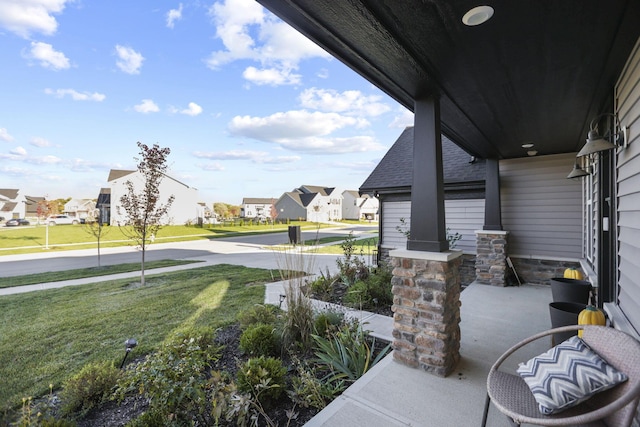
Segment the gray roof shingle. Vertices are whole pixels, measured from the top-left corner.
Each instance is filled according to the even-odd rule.
[[[360,187],[360,193],[368,193],[387,190],[409,191],[412,186],[414,127],[407,127],[388,151],[373,171]],[[485,162],[482,158],[472,163],[472,157],[442,134],[443,166],[444,183],[449,185],[485,181]]]

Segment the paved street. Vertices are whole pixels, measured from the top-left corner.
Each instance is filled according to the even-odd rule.
[[[208,264],[220,264],[225,263],[259,268],[278,269],[278,253],[271,250],[270,246],[288,242],[287,232],[273,234],[242,236],[219,239],[154,244],[148,247],[146,254],[147,261],[167,259],[193,259],[203,261],[202,263],[148,270],[148,274],[198,267]],[[97,249],[84,249],[81,250],[0,256],[0,277],[8,277],[27,274],[92,267],[97,266]],[[119,247],[101,249],[101,265],[110,265],[140,261],[140,251],[134,247]],[[352,227],[348,229],[326,229],[319,232],[317,238],[347,234],[352,229],[356,237],[371,236],[372,227]],[[315,266],[318,271],[327,267],[333,270],[336,265],[336,255],[315,254]],[[42,284],[12,288],[0,289],[0,295],[25,292],[42,289]],[[46,288],[88,283],[106,280],[104,276],[56,284],[47,284]],[[302,232],[302,240],[316,240],[316,231]],[[137,276],[139,271],[112,276],[108,278],[121,278]]]

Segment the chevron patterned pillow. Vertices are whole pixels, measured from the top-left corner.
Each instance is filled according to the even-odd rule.
[[[609,364],[585,344],[583,340],[576,335],[540,355],[520,364],[517,371],[530,388],[539,406],[539,410],[546,415],[555,414],[584,401],[595,394],[613,387],[618,384],[627,380],[627,376]]]

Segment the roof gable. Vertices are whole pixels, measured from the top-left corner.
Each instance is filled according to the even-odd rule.
[[[123,170],[111,169],[108,176],[107,181],[110,182],[114,180],[118,179],[136,172],[135,170]]]
[[[413,178],[413,159],[414,127],[407,127],[388,151],[360,188],[360,192],[370,192],[395,188],[411,188]],[[445,183],[459,183],[479,181],[485,181],[485,161],[481,159],[474,160],[471,156],[442,134],[443,175]]]

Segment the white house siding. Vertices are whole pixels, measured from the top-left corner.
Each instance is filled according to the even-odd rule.
[[[574,165],[575,153],[513,159],[500,161],[501,205],[503,228],[509,232],[508,238],[510,255],[516,257],[569,260],[579,260],[582,255],[582,197],[580,181],[565,178]]]
[[[171,195],[175,197],[167,216],[163,221],[164,224],[173,224],[180,225],[190,222],[195,222],[202,213],[202,209],[198,204],[198,190],[188,186],[165,175],[159,187],[159,204],[165,204]],[[126,222],[126,214],[124,209],[120,208],[120,215],[116,206],[119,206],[121,197],[127,193],[126,182],[130,180],[133,184],[136,191],[140,191],[143,187],[143,180],[139,172],[135,172],[113,180],[109,182],[111,193],[111,225],[115,225]]]
[[[625,149],[618,149],[616,159],[617,167],[616,180],[617,186],[618,264],[618,306],[637,333],[640,332],[640,40],[634,50],[616,86],[615,96],[616,102],[616,108],[621,124],[628,127],[628,138],[629,146]]]
[[[482,228],[484,223],[484,199],[462,199],[460,200],[445,200],[445,215],[446,227],[450,229],[450,233],[459,233],[463,236],[456,244],[455,249],[461,250],[466,253],[476,254],[476,240],[475,231]],[[383,219],[381,245],[383,249],[406,248],[406,236],[395,228],[402,225],[400,219],[404,217],[405,229],[409,231],[411,201],[383,201],[382,206],[382,215]]]

